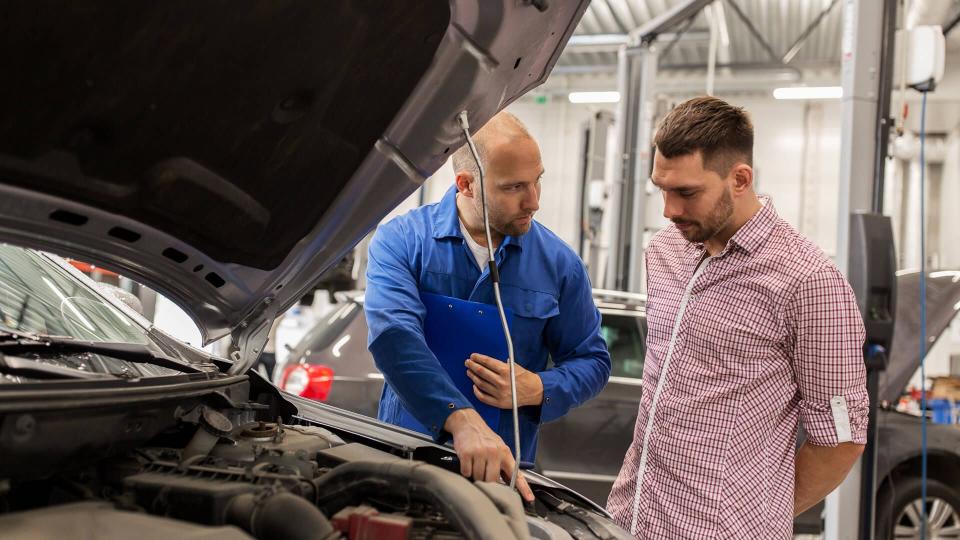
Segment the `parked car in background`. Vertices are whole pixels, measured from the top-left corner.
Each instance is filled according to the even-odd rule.
[[[594,299],[602,316],[601,329],[612,359],[611,380],[596,398],[570,411],[566,416],[542,426],[536,465],[545,476],[568,485],[603,506],[632,438],[639,402],[645,350],[646,323],[643,296],[602,290],[594,290]],[[877,538],[911,538],[919,534],[920,417],[895,411],[894,406],[919,364],[919,272],[909,272],[898,275],[897,323],[889,365],[880,380],[879,445],[878,453]],[[366,347],[367,328],[363,312],[363,294],[357,292],[344,296],[345,303],[314,328],[293,348],[277,382],[283,389],[369,416],[376,416],[383,379]],[[960,538],[960,427],[932,424],[928,426],[930,498],[927,530],[944,538]],[[940,271],[928,275],[928,339],[930,347],[950,324],[960,307],[960,272]],[[796,533],[815,533],[821,530],[822,503],[795,520]]]

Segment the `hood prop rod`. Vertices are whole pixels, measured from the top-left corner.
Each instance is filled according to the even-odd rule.
[[[508,364],[509,368],[512,418],[514,445],[514,465],[509,484],[510,488],[515,489],[520,465],[520,444],[518,410],[516,387],[514,348],[505,313],[501,296],[499,275],[494,253],[486,201],[484,179],[484,169],[479,154],[469,131],[469,124],[466,109],[458,114],[458,120],[478,169],[481,197],[481,202],[487,245],[489,270],[497,307],[508,349]]]

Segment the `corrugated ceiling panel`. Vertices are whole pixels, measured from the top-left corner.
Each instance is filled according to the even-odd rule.
[[[731,42],[731,61],[735,63],[770,63],[769,55],[739,18],[730,3],[735,2],[753,23],[759,32],[771,46],[775,55],[783,56],[808,25],[834,0],[722,0]],[[592,0],[577,30],[577,34],[624,34],[678,4],[683,0]],[[791,63],[834,62],[839,63],[842,20],[842,6],[838,3],[808,38],[803,47]],[[663,61],[668,64],[705,64],[707,60],[708,43],[680,42]],[[616,62],[616,53],[592,52],[588,53],[567,53],[561,60],[560,65],[590,65],[593,61],[603,66]],[[701,12],[692,27],[700,30],[708,28],[707,18]]]

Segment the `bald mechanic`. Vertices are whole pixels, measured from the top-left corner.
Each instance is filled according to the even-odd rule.
[[[439,203],[420,207],[381,226],[370,244],[365,311],[369,327],[369,348],[386,379],[377,416],[382,420],[398,424],[403,408],[415,417],[439,443],[452,439],[464,475],[483,482],[510,478],[514,464],[512,414],[501,414],[500,425],[491,430],[458,390],[426,344],[423,329],[425,310],[419,294],[425,292],[490,304],[495,302],[490,278],[477,166],[466,144],[452,156],[457,180]],[[596,395],[608,381],[611,366],[608,352],[600,334],[600,315],[592,299],[591,286],[581,260],[562,240],[532,218],[539,207],[543,167],[538,146],[519,120],[509,113],[500,112],[473,137],[484,165],[488,214],[504,306],[514,312],[511,330],[515,351],[522,461],[534,462],[539,424],[554,420]],[[474,354],[463,362],[477,400],[504,409],[511,408],[509,372],[506,360]],[[521,475],[517,483],[522,496],[529,501],[534,497]],[[547,369],[548,356],[554,365]]]
[[[641,397],[634,438],[608,500],[608,509],[620,525],[642,539],[729,538],[791,539],[793,518],[825,497],[843,480],[866,444],[868,399],[862,349],[864,331],[854,294],[839,271],[825,254],[778,215],[770,199],[756,196],[752,166],[753,128],[745,110],[706,96],[680,104],[664,118],[657,132],[652,182],[662,191],[665,217],[672,223],[653,237],[646,251],[648,338]],[[800,421],[808,437],[798,451],[794,448]]]

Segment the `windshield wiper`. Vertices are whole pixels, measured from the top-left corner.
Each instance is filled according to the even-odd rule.
[[[185,363],[174,360],[156,352],[146,345],[126,343],[98,342],[81,341],[73,339],[57,339],[44,336],[37,336],[0,331],[0,353],[8,354],[19,353],[49,353],[53,352],[66,353],[86,353],[99,354],[135,363],[141,363],[165,368],[184,373],[203,373],[204,371]]]
[[[46,364],[23,358],[9,357],[0,354],[0,373],[10,375],[41,379],[116,379],[120,376],[110,374],[89,372],[67,367]]]

